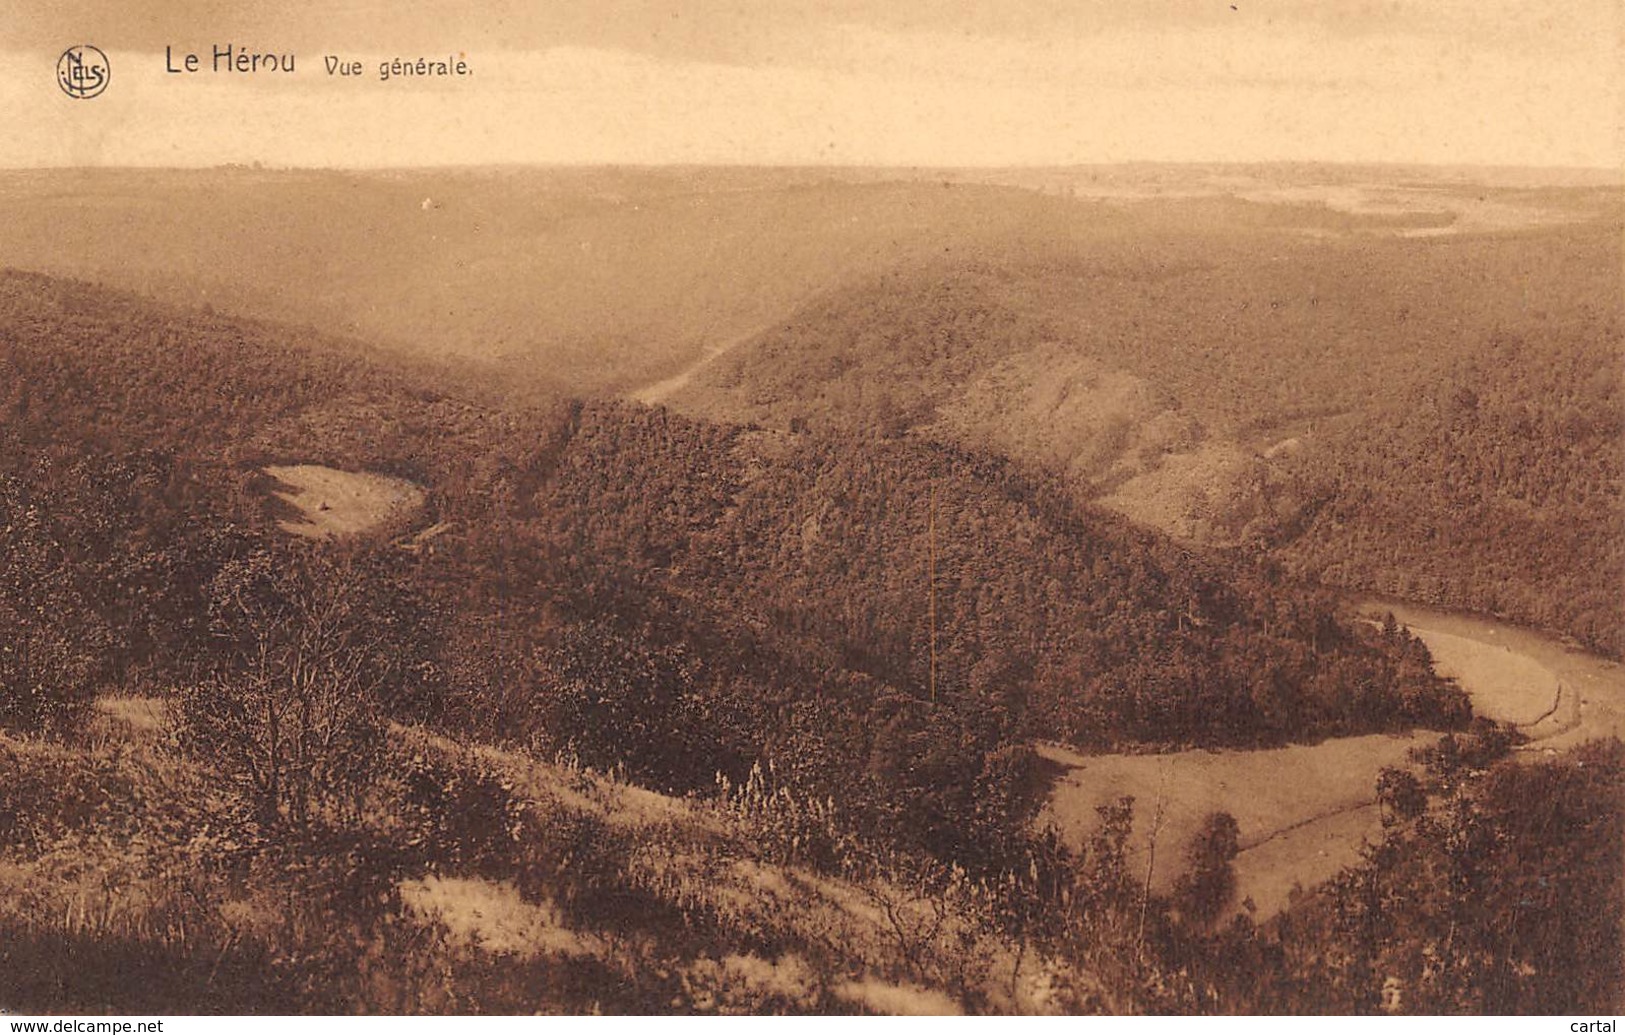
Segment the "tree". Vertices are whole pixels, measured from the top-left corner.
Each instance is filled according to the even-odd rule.
[[[1181,914],[1190,922],[1203,926],[1212,924],[1234,897],[1236,884],[1233,863],[1240,851],[1238,823],[1228,812],[1213,812],[1205,821],[1190,851],[1188,870],[1177,883],[1174,896]]]
[[[78,591],[62,540],[50,518],[49,507],[34,499],[20,482],[0,474],[0,726],[31,733],[64,733],[72,730],[106,676],[113,641],[105,623]]]
[[[180,730],[189,749],[211,759],[247,799],[261,825],[304,824],[343,804],[382,747],[383,702],[387,691],[402,689],[422,674],[413,624],[400,616],[412,603],[355,562],[334,562],[314,554],[295,554],[281,559],[262,551],[225,565],[210,586],[211,627],[217,644],[209,675],[180,695]]]
[[[1422,814],[1427,805],[1427,795],[1419,779],[1411,772],[1395,767],[1384,767],[1380,772],[1376,787],[1379,804],[1383,813],[1384,825],[1414,819]]]

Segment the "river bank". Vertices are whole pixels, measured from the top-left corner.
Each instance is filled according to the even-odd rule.
[[[1156,755],[1081,755],[1056,745],[1039,745],[1039,754],[1060,769],[1039,822],[1053,823],[1069,844],[1080,845],[1099,824],[1095,809],[1128,794],[1136,799],[1132,865],[1149,874],[1152,887],[1166,892],[1184,867],[1188,848],[1203,820],[1214,811],[1228,811],[1238,822],[1242,849],[1235,862],[1239,902],[1260,922],[1284,910],[1298,889],[1312,887],[1359,861],[1361,845],[1380,836],[1381,822],[1374,785],[1383,767],[1405,765],[1410,750],[1436,741],[1438,732],[1417,731],[1404,735],[1371,735],[1251,751],[1187,751]],[[1597,737],[1618,736],[1625,730],[1625,666],[1569,645],[1555,637],[1485,618],[1447,613],[1393,601],[1361,600],[1355,605],[1361,615],[1374,620],[1389,612],[1427,645],[1441,674],[1455,679],[1472,700],[1475,713],[1516,725],[1529,739],[1521,751],[1556,752]]]

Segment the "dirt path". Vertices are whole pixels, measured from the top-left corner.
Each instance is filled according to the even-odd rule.
[[[786,315],[780,315],[716,343],[706,345],[698,357],[675,375],[629,393],[630,398],[647,405],[656,405],[664,402],[690,384],[699,373],[722,356],[766,334],[783,323]],[[814,292],[787,307],[785,314],[792,314],[802,309],[822,292]]]
[[[1358,861],[1361,844],[1380,835],[1381,825],[1373,787],[1382,767],[1404,764],[1409,751],[1434,737],[1424,732],[1408,736],[1364,736],[1282,748],[1237,752],[1190,751],[1161,755],[1109,755],[1086,757],[1052,745],[1039,746],[1041,755],[1062,767],[1043,815],[1073,844],[1081,843],[1097,826],[1096,808],[1126,794],[1135,796],[1134,866],[1144,867],[1154,832],[1156,849],[1152,886],[1167,891],[1183,866],[1188,848],[1202,821],[1213,811],[1228,811],[1239,823],[1242,849],[1235,863],[1239,903],[1251,899],[1260,921],[1288,906],[1295,887],[1311,887]],[[1430,647],[1439,671],[1458,680],[1480,714],[1517,724],[1530,739],[1524,751],[1545,752],[1625,731],[1625,668],[1549,637],[1493,621],[1384,602],[1361,605],[1368,616],[1390,611]]]
[[[778,321],[774,321],[704,348],[700,356],[677,374],[631,393],[632,398],[646,405],[656,405],[662,403],[689,384],[698,373],[722,356],[771,329]]]

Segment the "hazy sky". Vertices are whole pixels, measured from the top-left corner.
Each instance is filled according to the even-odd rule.
[[[246,6],[236,0],[121,0],[97,10],[56,0],[11,0],[0,24],[0,165],[195,165],[257,161],[272,165],[409,165],[499,162],[705,162],[945,165],[1170,160],[1305,160],[1615,166],[1621,162],[1622,17],[1620,0],[1222,0],[1012,0],[976,5],[958,0],[828,0],[818,3],[645,0],[290,0]],[[83,41],[110,54],[114,80],[102,97],[78,102],[61,94],[53,76],[58,53]],[[381,58],[465,54],[475,74],[460,80],[379,82]],[[295,75],[208,73],[212,47],[222,44],[298,56]],[[165,74],[164,47],[202,54],[204,73]],[[324,54],[364,60],[361,80],[329,78]]]

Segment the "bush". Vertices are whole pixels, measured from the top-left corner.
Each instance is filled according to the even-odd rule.
[[[19,481],[0,474],[0,727],[22,732],[60,734],[74,730],[107,674],[112,642],[107,627],[89,606],[74,581],[75,573],[47,508],[35,500]]]
[[[182,742],[195,754],[211,761],[244,796],[262,825],[308,822],[324,811],[353,809],[353,787],[370,774],[381,754],[385,700],[408,691],[421,672],[411,661],[423,648],[413,624],[394,617],[404,601],[358,564],[303,553],[279,559],[264,551],[225,564],[211,586],[211,622],[217,648],[207,677],[181,694],[178,708]]]

